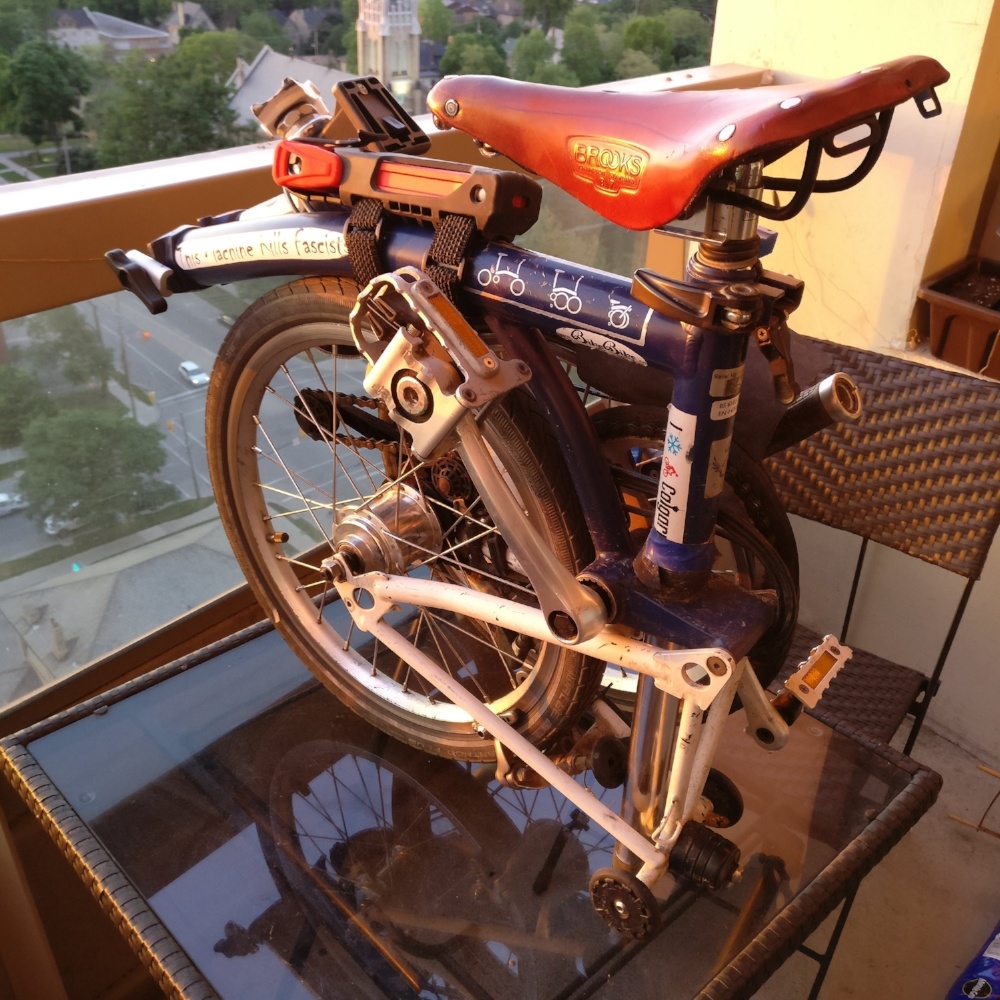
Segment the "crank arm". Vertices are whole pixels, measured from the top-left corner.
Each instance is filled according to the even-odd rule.
[[[552,635],[541,610],[458,585],[432,580],[370,572],[357,575],[346,574],[335,586],[358,627],[373,634],[382,617],[398,604],[451,612],[546,642],[552,641]],[[734,658],[725,649],[672,650],[659,648],[608,627],[596,636],[573,646],[581,653],[606,663],[653,676],[656,685],[677,698],[689,701],[704,712],[712,705],[736,670]]]
[[[467,413],[456,425],[458,440],[456,448],[464,463],[497,527],[536,591],[549,632],[544,638],[554,637],[564,644],[576,645],[597,635],[607,623],[607,612],[604,603],[595,591],[578,581],[545,543],[528,520],[521,504],[512,492],[485,443],[473,416]]]
[[[753,670],[743,670],[738,687],[738,691],[747,719],[747,732],[759,746],[767,750],[780,750],[787,744],[789,733],[789,726],[772,704]]]

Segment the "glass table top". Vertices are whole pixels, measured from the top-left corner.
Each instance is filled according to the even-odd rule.
[[[97,842],[92,889],[122,903],[128,893],[144,956],[170,968],[179,945],[184,973],[168,977],[174,995],[233,998],[494,998],[498,1000],[734,996],[769,962],[778,962],[839,900],[850,884],[898,838],[931,802],[934,774],[804,715],[793,727],[787,748],[771,754],[744,735],[742,713],[731,714],[716,767],[736,784],[743,801],[743,817],[724,833],[742,849],[742,880],[717,893],[697,892],[666,877],[656,888],[663,909],[660,930],[652,940],[629,942],[610,931],[592,909],[587,886],[593,872],[610,864],[614,841],[553,790],[505,788],[486,767],[442,760],[397,744],[354,716],[311,678],[274,632],[259,629],[234,639],[208,659],[183,661],[84,708],[14,737],[21,771],[37,765],[26,797],[60,802],[59,829],[75,823]],[[621,790],[605,790],[586,774],[591,790],[616,810]],[[900,811],[916,785],[931,794],[925,806]]]

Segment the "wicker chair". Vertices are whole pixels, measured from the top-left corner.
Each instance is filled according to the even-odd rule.
[[[931,676],[858,649],[823,697],[822,712],[888,743],[908,712],[915,718],[903,753],[911,752],[963,616],[974,582],[979,578],[1000,517],[1000,385],[968,375],[943,371],[918,363],[833,344],[807,341],[805,350],[822,352],[826,374],[840,370],[852,376],[862,391],[865,409],[858,423],[819,433],[765,462],[789,513],[861,536],[862,542],[840,638],[850,644],[849,627],[863,564],[870,543],[888,546],[964,577],[967,581]],[[786,669],[789,673],[819,639],[816,633],[799,626]]]

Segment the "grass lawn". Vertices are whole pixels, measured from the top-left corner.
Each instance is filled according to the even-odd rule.
[[[11,170],[0,170],[0,177],[7,183],[15,183],[24,181],[25,179],[23,175]]]
[[[26,138],[20,135],[4,134],[0,134],[0,153],[15,152],[32,149],[32,143]]]

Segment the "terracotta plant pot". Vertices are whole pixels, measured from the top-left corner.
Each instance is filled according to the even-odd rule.
[[[970,257],[931,276],[920,287],[918,296],[930,305],[930,346],[932,354],[941,359],[991,377],[1000,378],[1000,270],[1000,263],[983,258]]]

